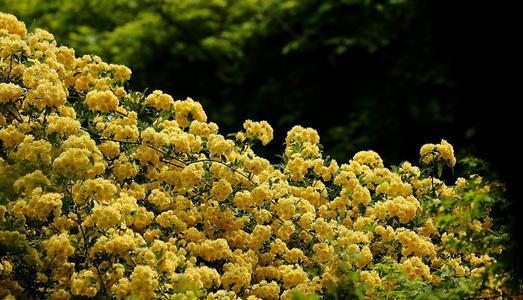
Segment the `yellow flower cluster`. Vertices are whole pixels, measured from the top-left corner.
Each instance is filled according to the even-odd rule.
[[[443,139],[440,144],[426,144],[421,147],[420,151],[420,155],[424,164],[429,164],[438,158],[442,158],[446,162],[452,167],[456,165],[456,158],[455,158],[453,146]]]
[[[114,94],[114,93],[110,91],[100,91],[94,90],[89,92],[86,96],[85,101],[87,106],[92,110],[98,110],[103,112],[107,112],[113,110],[115,110],[118,106],[119,102],[118,98]]]
[[[216,240],[206,240],[199,244],[189,244],[188,249],[208,261],[212,261],[224,259],[231,257],[232,253],[229,247],[227,240],[223,239],[218,239]]]
[[[23,89],[19,86],[15,84],[9,83],[0,83],[0,103],[5,103],[14,102],[20,98],[23,94]]]
[[[380,202],[375,205],[375,212],[380,219],[384,220],[387,216],[391,217],[398,217],[399,221],[404,224],[408,223],[414,219],[416,215],[416,211],[420,209],[420,203],[415,197],[411,196],[405,198],[401,196],[398,196],[392,199]]]
[[[171,95],[166,94],[159,90],[154,90],[153,93],[146,97],[145,102],[145,104],[149,105],[157,109],[162,110],[167,110],[172,106],[174,105],[174,100]]]
[[[91,270],[83,270],[78,273],[74,273],[71,279],[71,291],[72,295],[85,296],[90,297],[94,297],[97,293],[100,288],[100,284],[97,278],[95,271]]]
[[[258,139],[262,142],[263,145],[267,145],[273,138],[273,130],[269,123],[265,121],[255,122],[251,120],[246,120],[243,125],[245,131],[245,136],[251,140]]]
[[[213,183],[212,187],[211,192],[215,200],[220,202],[225,200],[232,192],[232,188],[230,183],[224,179],[220,179],[219,181]]]
[[[175,101],[174,106],[176,120],[181,128],[186,128],[190,126],[192,120],[196,120],[202,122],[207,122],[207,116],[200,103],[195,101],[190,98],[185,99],[187,100],[181,101],[179,100]]]
[[[410,278],[437,286],[440,271],[451,270],[463,278],[480,276],[502,248],[463,253],[452,244],[459,238],[466,238],[468,228],[478,233],[492,225],[489,218],[475,220],[466,228],[454,226],[447,229],[438,226],[439,204],[443,199],[459,199],[469,185],[478,185],[487,193],[490,187],[476,177],[461,179],[449,187],[439,179],[427,176],[409,162],[390,170],[375,151],[359,151],[346,164],[322,157],[319,134],[313,129],[295,126],[287,134],[282,165],[276,165],[257,155],[245,141],[260,140],[264,146],[273,139],[273,128],[266,122],[246,121],[234,140],[225,138],[207,116],[201,105],[192,99],[177,100],[158,90],[147,96],[125,91],[124,84],[132,74],[128,67],[104,63],[98,56],[76,57],[73,49],[57,46],[52,35],[42,29],[28,34],[24,24],[11,15],[0,14],[0,102],[2,109],[0,120],[0,250],[0,297],[68,299],[78,297],[133,299],[190,299],[198,297],[210,299],[292,299],[294,289],[306,295],[326,293],[342,283],[347,271],[359,274],[356,284],[368,286],[367,297],[398,288],[395,284],[385,284],[379,269],[381,263],[390,260]],[[441,159],[453,167],[456,162],[452,146],[443,140],[439,145],[423,145],[420,154],[424,165]],[[143,112],[146,105],[161,110],[145,109],[154,116],[151,120],[138,120],[137,110]],[[473,208],[459,206],[451,212],[458,218],[460,211]]]
[[[74,253],[75,249],[71,244],[70,238],[67,232],[62,232],[61,234],[52,236],[47,240],[41,243],[46,250],[47,256],[48,258],[55,259],[59,262],[65,262],[69,256],[70,256]]]

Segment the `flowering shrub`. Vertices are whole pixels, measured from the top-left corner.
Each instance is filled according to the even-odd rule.
[[[322,155],[319,136],[314,129],[295,126],[287,135],[282,164],[275,165],[253,152],[252,145],[258,143],[265,145],[273,139],[273,130],[267,122],[245,121],[243,131],[227,136],[220,135],[216,124],[208,121],[202,106],[192,99],[176,100],[161,91],[154,91],[148,95],[126,90],[125,84],[132,74],[128,67],[104,63],[98,56],[76,57],[73,49],[57,45],[51,33],[38,29],[29,35],[24,24],[11,15],[0,13],[0,254],[0,297],[64,299],[78,297],[149,299],[153,298],[262,299],[287,299],[312,295],[404,298],[439,293],[457,297],[477,296],[494,297],[509,292],[505,286],[508,274],[491,271],[504,247],[505,235],[497,229],[489,214],[499,188],[476,175],[458,179],[450,186],[440,179],[443,167],[457,164],[452,146],[444,140],[439,144],[422,146],[419,168],[407,162],[391,169],[386,168],[378,154],[372,151],[360,151],[347,163],[341,164]]]

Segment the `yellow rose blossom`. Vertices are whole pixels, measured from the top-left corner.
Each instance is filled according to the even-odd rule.
[[[206,260],[209,261],[213,261],[228,258],[232,253],[230,249],[226,240],[224,239],[219,239],[215,240],[207,240],[199,244],[200,245],[195,245],[195,252]]]
[[[24,102],[24,106],[31,105],[35,107],[39,110],[42,110],[46,107],[57,107],[62,105],[65,103],[67,95],[66,91],[63,86],[54,84],[50,81],[44,79],[37,84],[36,88],[29,91],[26,98]]]
[[[202,122],[207,122],[207,116],[199,102],[195,102],[192,98],[188,98],[182,101],[180,100],[175,101],[174,106],[175,111],[176,115],[176,120],[180,126],[180,127],[184,128],[189,127],[192,120],[196,120]]]
[[[25,134],[17,128],[12,125],[7,126],[7,127],[0,129],[0,139],[6,147],[12,147],[17,145],[23,142],[25,138]]]
[[[95,226],[101,229],[108,229],[117,225],[120,224],[122,218],[120,213],[117,208],[113,206],[103,205],[96,205],[93,209],[91,215],[87,218],[85,222],[86,226]]]
[[[296,211],[296,210],[293,199],[291,198],[285,198],[278,200],[278,202],[274,205],[272,207],[278,216],[284,220],[287,220],[291,218],[295,215]]]
[[[415,256],[417,257],[412,257],[404,260],[402,263],[404,269],[408,276],[412,279],[422,277],[427,280],[431,281],[431,276],[429,267],[423,263],[423,262],[420,257]]]
[[[134,268],[133,272],[130,276],[130,281],[128,286],[129,294],[139,297],[141,299],[150,299],[157,295],[155,291],[158,285],[157,272],[152,269],[148,266],[138,266]]]
[[[440,157],[445,161],[452,167],[454,167],[456,163],[456,159],[454,155],[454,150],[451,144],[449,144],[446,140],[442,139],[440,144],[426,144],[421,147],[420,151],[420,155],[422,158],[422,162],[426,164],[430,164],[434,160],[439,157]]]
[[[47,186],[51,184],[51,181],[43,174],[41,170],[37,170],[33,172],[25,175],[19,178],[14,182],[13,187],[16,192],[20,192],[23,191],[27,194],[31,194],[34,189],[39,186]]]
[[[123,180],[127,178],[131,178],[136,176],[138,173],[138,166],[128,160],[127,156],[123,155],[120,155],[116,161],[114,162],[112,171],[117,180]]]
[[[307,273],[303,271],[303,270],[300,266],[294,267],[285,265],[285,266],[280,267],[281,277],[283,283],[283,287],[287,289],[295,286],[307,280]]]
[[[204,173],[204,172],[203,168],[201,164],[192,164],[184,168],[180,175],[181,177],[182,183],[188,187],[186,188],[191,188],[197,185],[202,180]]]
[[[252,286],[251,290],[251,294],[257,297],[264,299],[278,299],[280,294],[280,286],[274,281],[268,282],[264,280],[263,280],[258,283]]]
[[[227,289],[239,293],[243,289],[249,288],[251,281],[251,273],[249,269],[246,265],[242,264],[225,263],[224,266],[224,272],[221,278],[222,286]]]
[[[210,152],[212,156],[218,155],[218,156],[222,155],[226,155],[230,154],[234,146],[234,142],[231,140],[226,140],[223,136],[214,134],[212,134],[208,136],[207,147],[208,147]]]
[[[130,79],[132,74],[131,70],[127,67],[123,65],[116,65],[112,64],[108,66],[111,68],[114,73],[114,78],[119,81],[126,81]]]
[[[118,99],[113,92],[109,91],[98,91],[94,90],[89,92],[86,96],[85,102],[88,107],[92,110],[98,110],[102,112],[106,112],[111,111],[116,109],[119,103]]]
[[[112,141],[107,141],[99,145],[98,146],[98,147],[102,153],[106,156],[110,158],[113,158],[119,155],[120,153],[120,147],[119,143]]]
[[[232,192],[232,188],[230,184],[230,183],[223,179],[221,179],[218,181],[213,183],[211,191],[211,193],[216,201],[224,201]]]
[[[435,246],[429,241],[421,237],[414,232],[410,230],[406,229],[397,229],[397,238],[399,242],[403,245],[402,253],[404,256],[408,256],[412,254],[419,256],[435,256],[436,252]]]
[[[46,221],[52,212],[54,216],[59,216],[63,203],[62,201],[63,195],[56,193],[43,193],[41,188],[39,187],[34,189],[31,195],[31,198],[24,209],[27,216],[31,218],[37,218],[42,221]]]
[[[273,138],[273,130],[269,123],[265,121],[255,122],[251,120],[246,120],[243,125],[243,126],[246,131],[246,137],[250,139],[259,139],[263,145],[267,145]]]
[[[0,11],[0,28],[5,29],[10,33],[18,35],[22,37],[23,37],[27,34],[27,30],[25,24],[17,19],[14,15],[2,13]]]
[[[18,145],[17,151],[13,154],[17,159],[22,160],[26,160],[32,162],[39,162],[45,164],[49,164],[51,160],[51,153],[52,145],[48,141],[42,140],[34,140],[34,136],[28,135],[24,138],[23,142]]]
[[[145,104],[149,105],[157,109],[163,110],[167,110],[172,106],[174,105],[174,100],[171,95],[165,94],[159,90],[154,90],[150,95],[145,98]]]
[[[80,123],[76,120],[72,118],[68,117],[63,117],[54,115],[48,116],[48,125],[47,129],[49,133],[53,133],[62,134],[69,136],[74,135],[78,133],[80,129]]]
[[[0,103],[7,104],[5,103],[13,102],[20,98],[23,94],[23,89],[18,85],[10,83],[0,83]]]
[[[51,236],[51,238],[41,243],[46,249],[47,256],[51,259],[55,259],[57,262],[62,263],[66,261],[68,257],[72,255],[75,251],[75,248],[71,244],[69,235],[64,232],[62,234],[56,235]]]
[[[95,271],[91,270],[84,270],[78,273],[74,273],[71,279],[71,291],[73,295],[92,297],[94,297],[97,293],[100,288],[99,280],[95,274]]]

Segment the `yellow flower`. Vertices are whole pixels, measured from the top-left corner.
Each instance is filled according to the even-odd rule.
[[[314,145],[319,144],[320,139],[318,134],[317,131],[311,128],[304,128],[300,126],[294,126],[287,134],[287,136],[285,142],[288,146],[293,144],[294,143],[299,142],[303,143],[307,142]]]
[[[217,134],[218,132],[218,126],[217,124],[212,122],[208,123],[195,120],[190,123],[189,133],[200,136],[205,137],[207,137],[212,134]]]
[[[281,273],[281,277],[283,284],[284,288],[288,289],[294,287],[308,279],[307,274],[299,265],[294,267],[287,265],[283,265],[279,268]]]
[[[158,286],[157,272],[153,270],[150,266],[139,265],[135,267],[131,275],[130,276],[130,280],[128,288],[129,290],[129,294],[139,297],[141,299],[151,299],[155,297],[156,293],[155,291]]]
[[[146,97],[145,102],[145,104],[161,110],[167,110],[172,106],[174,105],[174,100],[171,95],[165,94],[159,90],[154,90],[150,95]]]
[[[23,142],[18,145],[17,153],[14,153],[14,157],[19,160],[25,160],[36,163],[50,164],[51,158],[51,153],[52,145],[48,141],[44,140],[37,140],[35,141],[33,136],[28,135],[24,138]]]
[[[316,258],[321,262],[326,262],[332,255],[334,251],[334,247],[326,243],[317,243],[319,244],[314,244],[313,249]]]
[[[243,126],[246,131],[246,137],[253,140],[258,138],[262,143],[263,145],[267,145],[273,138],[273,129],[267,121],[254,122],[251,120],[246,120],[243,125]]]
[[[60,216],[62,205],[63,205],[62,201],[63,195],[56,193],[43,193],[41,188],[39,187],[33,190],[30,200],[25,208],[25,212],[28,217],[33,218],[37,218],[42,221],[46,221],[51,213],[56,217]]]
[[[403,245],[402,255],[407,256],[414,254],[417,256],[426,256],[433,257],[436,253],[436,249],[434,245],[429,241],[421,237],[411,230],[401,228],[397,230],[397,238],[399,242]]]
[[[181,101],[179,100],[175,101],[174,105],[176,120],[181,128],[188,128],[192,120],[196,120],[202,122],[207,122],[207,116],[199,102],[196,102],[190,98],[185,99],[187,100]]]
[[[288,220],[286,220],[278,230],[276,234],[276,235],[284,241],[288,241],[290,238],[292,233],[294,233],[295,229],[294,223]]]
[[[431,281],[431,277],[430,270],[428,266],[424,264],[420,257],[415,256],[404,260],[402,263],[404,269],[410,279],[422,278],[430,282]]]
[[[13,125],[10,125],[5,128],[0,129],[0,141],[2,141],[5,147],[12,147],[17,145],[23,142],[25,138],[26,135]]]
[[[231,140],[226,140],[223,136],[214,134],[210,134],[208,138],[207,145],[210,151],[211,155],[216,156],[226,155],[230,154],[234,147],[234,142]]]
[[[451,167],[455,166],[456,162],[456,159],[454,155],[454,151],[453,146],[446,141],[447,140],[442,139],[441,143],[437,145],[436,146],[436,150],[441,156],[444,160],[448,162]]]
[[[360,185],[357,185],[354,190],[352,197],[352,206],[357,206],[360,204],[367,205],[369,204],[371,200],[371,196],[369,191],[367,188]]]
[[[117,180],[121,181],[127,178],[131,178],[136,176],[137,175],[139,170],[137,165],[131,162],[129,162],[128,157],[124,155],[120,155],[118,159],[115,160],[112,171]]]
[[[109,158],[113,158],[119,155],[120,153],[120,146],[118,142],[110,141],[106,141],[99,145],[98,146],[98,147],[103,154]]]
[[[91,270],[83,270],[78,273],[74,273],[71,279],[71,291],[73,295],[92,297],[96,296],[100,288],[99,280],[97,276],[95,275],[95,271]]]
[[[10,83],[0,83],[0,103],[7,104],[5,103],[13,102],[19,99],[23,94],[23,89],[18,85]]]
[[[189,189],[195,186],[200,183],[203,177],[204,173],[203,167],[201,163],[194,163],[187,166],[186,166],[180,174],[182,182]]]
[[[116,186],[110,181],[102,178],[98,178],[94,179],[89,179],[82,182],[78,182],[73,185],[72,190],[72,196],[76,203],[80,204],[89,199],[95,200],[99,202],[108,202],[114,198],[112,197],[116,194],[117,190]]]
[[[91,110],[98,110],[102,112],[107,112],[115,110],[119,106],[119,101],[112,91],[100,91],[94,90],[89,92],[86,96],[85,102]]]
[[[101,229],[107,229],[120,224],[122,218],[120,212],[113,206],[101,205],[97,205],[91,210],[91,215],[87,218],[85,222],[91,226],[95,226]]]
[[[383,166],[383,162],[379,155],[376,152],[372,151],[360,151],[354,155],[353,160],[363,165],[367,165],[372,168],[382,168]]]
[[[156,206],[160,211],[164,211],[168,209],[172,204],[173,200],[168,193],[166,193],[159,189],[153,189],[147,199],[147,201]]]
[[[362,268],[368,264],[370,263],[373,258],[373,256],[371,252],[369,247],[367,245],[363,247],[359,253],[355,261],[356,266],[361,269]]]
[[[46,251],[48,258],[53,259],[60,263],[64,263],[70,255],[71,256],[75,252],[75,248],[71,245],[70,240],[68,233],[64,232],[62,234],[50,236],[52,237],[47,240],[43,241],[42,244]]]
[[[108,67],[110,67],[114,73],[114,79],[118,81],[126,81],[130,79],[132,73],[130,69],[127,67],[123,65],[116,65],[112,64]]]
[[[195,251],[198,255],[204,258],[205,260],[210,261],[225,259],[229,258],[232,254],[232,253],[226,240],[224,239],[219,239],[215,240],[206,240],[195,247]]]
[[[13,266],[12,265],[8,260],[3,260],[3,258],[0,262],[0,275],[2,276],[6,276],[10,275],[13,270]]]
[[[129,298],[218,299],[291,299],[293,291],[325,297],[328,290],[344,283],[347,269],[360,277],[355,283],[369,299],[399,292],[397,282],[381,279],[375,267],[388,261],[409,280],[439,289],[450,284],[484,276],[487,289],[504,291],[505,274],[492,274],[489,265],[496,263],[495,256],[507,247],[492,243],[489,229],[498,230],[498,222],[488,216],[489,207],[482,207],[481,218],[470,212],[478,209],[477,203],[453,201],[453,207],[447,207],[448,200],[466,198],[466,193],[490,193],[499,187],[476,175],[448,185],[407,162],[389,169],[375,151],[358,151],[349,162],[342,164],[322,156],[319,134],[314,129],[295,126],[286,135],[283,164],[274,164],[258,155],[250,146],[254,139],[265,145],[273,139],[273,128],[265,121],[244,121],[243,130],[230,139],[219,133],[217,124],[208,122],[201,104],[189,98],[178,101],[158,90],[147,95],[124,89],[124,83],[131,77],[131,70],[123,65],[108,64],[96,55],[75,56],[74,50],[57,44],[52,34],[39,28],[27,36],[25,25],[13,16],[0,13],[0,103],[8,108],[0,116],[0,196],[4,198],[0,210],[0,248],[24,250],[19,258],[14,250],[0,260],[0,295],[9,299],[19,298],[34,290],[41,298],[64,299],[83,297]],[[420,148],[421,165],[456,165],[454,148],[443,139],[439,144],[427,144]],[[143,105],[163,110],[140,121]],[[19,280],[28,265],[36,280]],[[477,231],[482,233],[482,247],[469,247],[477,238]],[[452,216],[452,226],[435,227],[448,216]],[[85,95],[85,101],[77,102],[77,95]],[[465,247],[454,247],[459,240]],[[493,294],[479,293],[484,298]]]
[[[0,11],[0,28],[5,29],[9,32],[9,33],[18,35],[22,37],[24,37],[27,33],[26,27],[24,23],[18,20],[14,15],[2,13]]]
[[[283,198],[278,200],[276,204],[271,206],[271,210],[274,210],[277,214],[278,216],[284,220],[287,220],[295,216],[296,210],[293,199],[291,198]]]
[[[171,209],[160,214],[156,216],[156,222],[161,226],[165,228],[167,228],[174,227],[177,232],[182,232],[186,230],[187,228],[187,224],[181,220],[180,219]]]
[[[218,181],[213,183],[211,191],[212,196],[213,194],[213,199],[220,202],[225,200],[232,192],[233,191],[231,186],[229,182],[223,179],[221,179]]]
[[[226,263],[223,268],[224,272],[221,278],[222,286],[226,289],[231,290],[238,293],[242,290],[250,286],[251,280],[251,273],[249,269],[246,265],[242,264]]]
[[[436,159],[440,157],[445,161],[452,167],[454,167],[456,163],[456,159],[454,155],[454,150],[451,144],[449,144],[446,140],[442,139],[440,144],[426,144],[421,147],[420,152],[421,159],[424,164],[429,164]]]
[[[67,136],[71,136],[77,134],[80,129],[80,123],[76,120],[72,118],[68,117],[61,117],[56,115],[52,115],[48,117],[48,125],[47,129],[49,133],[54,133],[63,134]]]
[[[278,299],[280,294],[280,287],[277,282],[273,281],[272,280],[269,284],[266,280],[262,280],[262,281],[252,286],[251,290],[251,294],[257,297],[264,299]]]
[[[16,192],[24,191],[27,195],[31,194],[35,187],[44,185],[47,186],[51,185],[51,181],[43,174],[41,170],[37,170],[33,172],[25,175],[19,178],[14,182],[13,187]]]

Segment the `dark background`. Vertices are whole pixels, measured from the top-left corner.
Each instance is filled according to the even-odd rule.
[[[258,149],[268,160],[277,161],[275,154],[281,153],[286,132],[295,124],[313,127],[319,131],[326,153],[345,163],[359,150],[372,149],[378,152],[389,166],[406,160],[417,162],[419,146],[445,138],[453,145],[459,159],[472,155],[484,160],[491,166],[482,172],[488,178],[501,180],[506,183],[511,208],[497,212],[513,222],[514,249],[510,250],[515,266],[521,274],[521,239],[518,234],[521,224],[520,180],[521,152],[516,142],[520,139],[520,122],[519,95],[515,93],[521,76],[516,61],[516,8],[499,1],[438,1],[290,0],[266,1],[262,4],[241,0],[222,5],[217,1],[202,1],[184,6],[180,0],[104,1],[99,0],[51,1],[0,0],[0,10],[15,14],[31,28],[40,27],[52,31],[59,43],[76,48],[77,54],[96,53],[106,61],[125,64],[134,70],[130,88],[143,91],[161,89],[179,98],[191,97],[202,102],[210,120],[218,123],[223,133],[237,132],[245,119],[268,120],[275,129],[275,140],[267,147]]]

